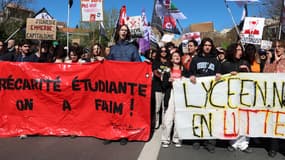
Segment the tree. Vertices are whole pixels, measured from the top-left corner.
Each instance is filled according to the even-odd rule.
[[[264,0],[265,4],[264,2],[261,8],[263,12],[261,13],[266,17],[267,17],[275,19],[279,19],[280,17],[282,8],[283,0]]]
[[[31,17],[34,13],[33,11],[26,8],[27,4],[31,3],[34,1],[32,0],[0,0],[0,10],[1,14],[0,19],[0,37],[2,40],[5,39],[25,23],[26,19],[26,18]],[[21,34],[16,35],[16,38],[14,39],[23,39],[24,37],[24,33],[22,32],[18,32]]]
[[[283,1],[285,0],[264,0],[264,2],[261,8],[262,12],[261,13],[264,17],[271,18],[272,20],[271,24],[267,24],[267,26],[265,26],[264,31],[263,37],[264,37],[269,40],[274,40],[278,38],[279,36],[279,28],[280,30],[279,24],[283,8]],[[283,32],[284,34],[284,29]]]

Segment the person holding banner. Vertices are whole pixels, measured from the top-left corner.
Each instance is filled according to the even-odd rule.
[[[69,54],[69,58],[71,61],[67,63],[78,63],[80,55],[81,55],[82,50],[79,46],[78,48],[71,47],[70,51],[69,49],[69,53],[68,56]]]
[[[226,54],[226,60],[225,62],[221,64],[221,73],[224,74],[230,73],[230,74],[234,75],[238,73],[239,72],[250,72],[250,66],[248,62],[246,60],[242,59],[243,57],[243,49],[241,44],[237,43],[232,43],[227,47]]]
[[[115,39],[116,44],[113,46],[111,48],[109,56],[106,58],[109,60],[122,61],[137,62],[141,62],[140,56],[138,50],[138,49],[135,45],[128,41],[131,39],[131,33],[129,27],[125,24],[120,26],[119,26],[116,31],[114,39]],[[125,145],[128,143],[128,139],[127,138],[123,138],[119,140],[121,145]],[[105,144],[109,144],[113,141],[109,140],[105,140],[104,143]]]
[[[221,65],[222,74],[225,74],[229,73],[233,75],[235,75],[240,72],[249,72],[251,71],[249,62],[243,59],[241,59],[245,56],[242,54],[244,54],[242,45],[239,43],[233,43],[229,45],[226,51],[226,61],[223,63]],[[250,153],[253,151],[252,150],[249,146],[249,138],[245,136],[242,135],[237,138],[238,139],[232,140],[230,141],[230,145],[227,147],[228,151],[232,152],[238,149],[246,153]]]
[[[269,51],[267,55],[267,60],[264,68],[264,72],[283,73],[285,73],[285,41],[283,40],[277,40],[275,43],[274,55],[274,59],[273,63],[270,63],[272,56],[272,55]],[[273,138],[271,138],[269,143],[269,147],[268,154],[270,157],[274,157],[276,156],[278,151],[279,151],[281,139]]]
[[[221,78],[221,66],[220,62],[216,59],[216,53],[214,44],[212,39],[207,37],[202,39],[201,43],[198,47],[197,54],[198,52],[197,56],[194,56],[191,62],[190,66],[190,70],[187,74],[187,76],[190,76],[190,80],[192,83],[196,83],[196,77],[213,76],[215,76],[215,79],[218,80]],[[205,140],[204,143],[205,147],[210,153],[214,153],[215,151],[216,140]],[[194,143],[193,146],[198,146],[194,148],[196,148],[200,147],[200,143]]]
[[[174,91],[172,87],[172,83],[175,79],[179,79],[184,75],[183,72],[184,71],[180,54],[177,50],[171,54],[170,72],[164,74],[163,77],[163,85],[169,86],[171,88],[170,97],[168,103],[168,107],[166,110],[163,120],[162,135],[161,139],[162,143],[162,147],[166,147],[165,148],[169,146],[171,142],[171,134],[173,128],[173,134],[172,141],[175,145],[176,147],[180,147],[182,146],[182,142],[179,138],[177,133],[175,123],[174,125],[175,119],[175,110],[174,95]]]
[[[140,56],[137,47],[129,41],[131,38],[131,33],[129,27],[125,24],[120,26],[119,26],[116,31],[114,39],[116,44],[113,46],[111,48],[109,56],[106,58],[109,60],[126,61],[137,62],[141,62]]]
[[[98,61],[102,61],[104,58],[103,54],[102,50],[103,52],[102,46],[98,43],[96,43],[92,45],[91,50],[91,62]]]

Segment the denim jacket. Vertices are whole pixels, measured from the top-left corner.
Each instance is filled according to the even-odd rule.
[[[138,49],[134,45],[127,41],[123,41],[119,40],[116,45],[112,46],[110,52],[109,56],[106,58],[110,60],[124,61],[128,61],[139,62],[141,61],[140,56],[138,52]]]

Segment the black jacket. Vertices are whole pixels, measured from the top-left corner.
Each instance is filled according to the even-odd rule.
[[[248,71],[241,69],[240,68],[241,65],[245,65],[249,67],[247,68],[250,68],[250,66],[248,62],[244,60],[237,60],[232,62],[230,61],[225,61],[225,62],[221,64],[221,72],[222,74],[226,74],[234,71],[237,72],[248,72]]]

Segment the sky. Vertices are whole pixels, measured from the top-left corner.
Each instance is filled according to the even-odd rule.
[[[224,0],[172,0],[172,1],[178,9],[182,11],[187,18],[186,20],[179,20],[182,28],[186,28],[192,24],[206,22],[213,22],[215,30],[220,31],[227,28],[232,28],[234,25],[232,18],[226,7]],[[126,5],[127,11],[127,16],[136,16],[141,15],[142,9],[145,9],[148,21],[151,21],[152,14],[154,2],[153,0],[104,0],[104,10],[110,10],[113,8],[120,10],[122,5]],[[37,12],[43,8],[46,8],[49,13],[58,21],[67,22],[68,0],[34,0],[28,7],[36,12]],[[75,27],[80,21],[81,17],[80,4],[80,0],[73,0],[73,5],[70,11],[70,16],[69,27]],[[243,8],[239,6],[234,2],[227,2],[236,23],[239,23],[242,15]],[[259,17],[260,13],[260,8],[263,0],[259,0],[261,1],[257,3],[252,3],[248,5],[248,16],[254,16]]]

